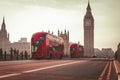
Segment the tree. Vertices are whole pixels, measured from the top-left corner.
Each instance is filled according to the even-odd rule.
[[[120,61],[120,42],[117,47],[117,51],[115,52],[115,56],[114,54],[116,60]]]
[[[116,51],[114,56],[117,61],[118,58],[118,52]]]

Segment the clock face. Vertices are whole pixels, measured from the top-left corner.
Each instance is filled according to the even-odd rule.
[[[87,20],[85,23],[86,26],[90,26],[91,24],[91,20]]]

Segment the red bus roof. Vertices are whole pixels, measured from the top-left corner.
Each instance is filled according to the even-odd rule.
[[[40,37],[43,37],[47,35],[47,39],[48,38],[52,40],[56,40],[55,41],[59,42],[59,44],[63,43],[63,41],[64,43],[63,38],[56,36],[52,34],[50,34],[46,32],[36,32],[38,33],[34,33],[31,38],[31,43],[35,43]]]
[[[40,37],[45,35],[49,33],[46,32],[39,32],[35,33],[31,36],[34,37]]]
[[[70,43],[70,48],[72,48],[76,46],[78,46],[78,44],[76,43],[72,43],[71,45]],[[81,45],[79,45],[79,47],[84,47]]]
[[[46,32],[38,32],[33,34],[31,39],[31,43],[33,43],[38,39],[41,37],[47,35],[45,34],[49,34]]]
[[[72,43],[71,45],[70,43],[70,48],[72,48],[78,45],[76,43]]]

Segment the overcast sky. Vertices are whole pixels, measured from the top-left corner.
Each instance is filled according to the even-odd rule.
[[[49,30],[54,32],[54,34],[57,34],[58,29],[64,32],[65,29],[70,31],[70,42],[77,42],[79,41],[83,46],[83,39],[84,41],[83,32],[83,19],[86,12],[86,8],[88,3],[88,0],[0,0],[0,22],[2,25],[2,20],[4,15],[5,17],[6,27],[9,34],[10,32],[10,40],[11,42],[15,42],[19,40],[22,37],[27,37],[29,42],[33,33],[42,31],[47,31]],[[116,50],[117,46],[117,45],[120,41],[120,35],[119,37],[120,31],[120,19],[119,21],[120,15],[120,0],[91,0],[90,3],[95,22],[94,37],[95,42],[94,43],[96,48],[100,48],[98,49],[105,48],[113,48],[113,50]]]

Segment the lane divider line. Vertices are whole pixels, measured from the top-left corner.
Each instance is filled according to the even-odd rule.
[[[9,74],[0,76],[0,80],[2,78],[14,76],[21,75],[21,73],[12,73],[14,74]]]
[[[77,61],[75,62],[65,63],[63,64],[55,65],[47,67],[37,69],[26,71],[21,72],[23,73],[27,73],[34,72],[47,69],[58,67],[66,65],[68,65],[81,62],[82,61]]]
[[[108,67],[109,63],[108,61],[104,68],[99,78],[98,79],[98,80],[102,80],[105,73]]]
[[[108,73],[107,74],[106,80],[110,80],[111,72],[111,68],[112,70],[111,65],[112,67],[112,62],[110,62],[109,69]]]
[[[0,79],[3,78],[15,76],[20,75],[24,73],[29,73],[43,70],[57,67],[68,65],[77,63],[82,62],[86,62],[84,61],[73,61],[75,62],[71,62],[57,65],[50,66],[36,69],[25,71],[18,73],[9,74],[0,76]]]

